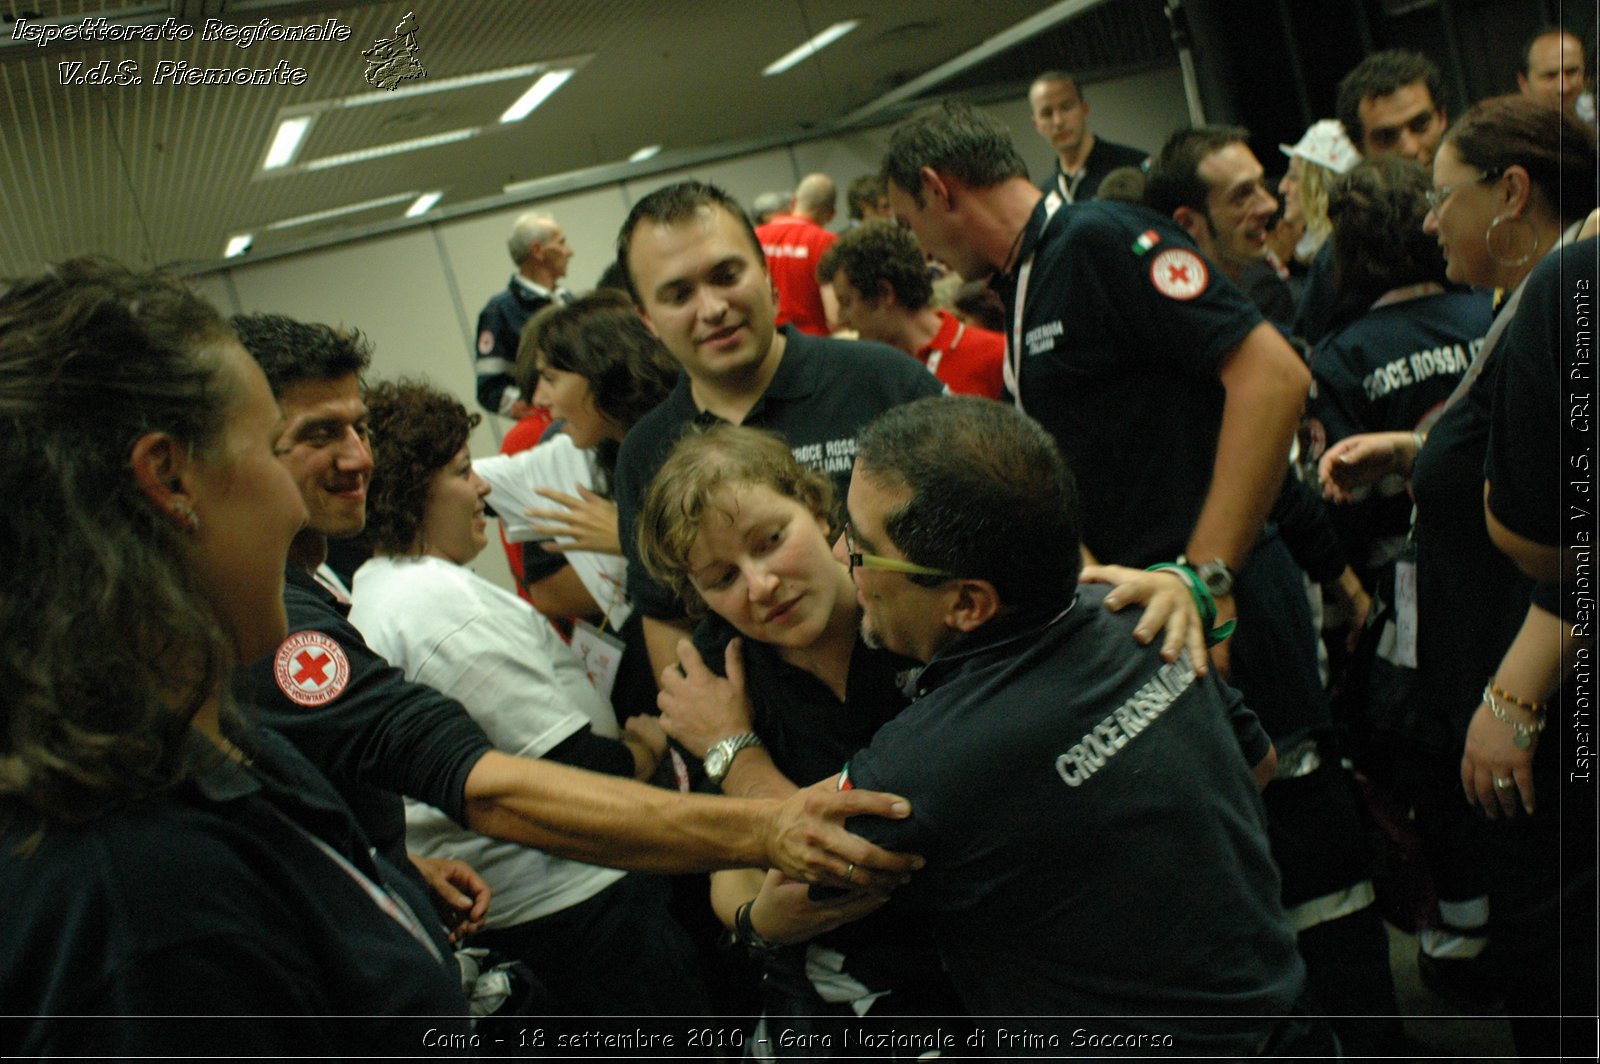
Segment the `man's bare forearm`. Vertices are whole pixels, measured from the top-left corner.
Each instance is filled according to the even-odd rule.
[[[1189,559],[1196,563],[1219,559],[1236,570],[1250,551],[1281,489],[1290,447],[1309,386],[1309,372],[1273,327],[1264,323],[1251,332],[1225,360],[1221,372],[1226,398],[1211,484],[1186,548]]]
[[[768,865],[767,839],[778,802],[680,794],[617,777],[605,776],[557,764],[491,752],[483,756],[466,779],[467,817],[472,830],[534,847],[557,856],[633,871],[679,873]]]

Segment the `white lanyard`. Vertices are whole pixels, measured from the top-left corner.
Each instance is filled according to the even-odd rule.
[[[1012,394],[1017,410],[1023,410],[1023,403],[1019,385],[1023,338],[1024,307],[1035,253],[1030,253],[1019,269],[1014,311],[1014,324],[1011,348],[1003,365],[1003,376],[1005,387]],[[1038,238],[1042,241],[1045,231],[1065,201],[1056,191],[1044,196],[1045,216]]]
[[[378,908],[401,926],[428,951],[435,960],[443,965],[442,954],[405,903],[374,882],[326,842],[290,818],[268,802],[268,808],[281,819],[302,834],[328,856],[353,880],[363,889]]]

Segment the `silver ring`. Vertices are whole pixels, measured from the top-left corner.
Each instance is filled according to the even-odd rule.
[[[845,877],[847,880],[853,883],[853,878],[856,867],[856,863],[852,862],[848,865]]]
[[[1495,777],[1493,781],[1495,787],[1500,790],[1505,790],[1515,786],[1515,779],[1511,777]]]

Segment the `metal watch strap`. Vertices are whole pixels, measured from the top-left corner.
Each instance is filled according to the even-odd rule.
[[[747,748],[765,746],[759,736],[753,732],[746,732],[720,740],[710,749],[722,753],[722,769],[720,773],[713,774],[708,764],[707,774],[711,781],[720,786],[731,768],[734,759],[738,753]],[[711,760],[708,753],[707,761]]]

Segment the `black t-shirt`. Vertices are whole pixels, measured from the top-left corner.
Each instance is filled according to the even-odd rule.
[[[1046,226],[1048,196],[1030,219],[1019,256],[1027,265],[1019,388],[1022,408],[1055,437],[1078,481],[1085,524],[1084,543],[1097,559],[1137,566],[1171,560],[1183,551],[1209,488],[1225,394],[1218,377],[1219,363],[1262,319],[1255,307],[1233,284],[1207,264],[1172,221],[1142,207],[1101,201],[1061,208]],[[1018,297],[1020,271],[994,282],[1012,319]],[[1016,335],[1011,335],[1008,356],[1016,361]]]
[[[1266,735],[1235,693],[1211,676],[1197,677],[1187,657],[1170,666],[1131,640],[1133,618],[1102,609],[1103,592],[1085,589],[1066,614],[1000,617],[942,647],[920,676],[918,699],[849,762],[851,784],[905,795],[914,812],[903,822],[854,818],[849,827],[881,844],[925,855],[929,863],[896,897],[927,910],[948,968],[964,1001],[976,1015],[1027,1016],[1029,1029],[1066,1035],[1092,1015],[1097,1033],[1169,1032],[1179,1039],[1176,1052],[1249,1053],[1300,995],[1305,971],[1279,900],[1280,880],[1268,851],[1264,814],[1248,765],[1266,752]]]
[[[1312,445],[1308,460],[1316,462],[1327,447],[1355,433],[1417,430],[1445,402],[1481,346],[1492,316],[1489,293],[1449,291],[1377,307],[1325,339],[1312,354],[1313,385],[1309,405]],[[1335,509],[1334,521],[1351,560],[1365,575],[1394,557],[1410,527],[1412,501],[1402,480],[1395,478],[1377,484],[1364,500]]]
[[[1490,405],[1505,365],[1503,343],[1488,354],[1482,373],[1469,390],[1437,420],[1417,457],[1411,480],[1416,501],[1418,698],[1433,718],[1449,722],[1460,738],[1479,703],[1482,689],[1525,619],[1533,584],[1489,539],[1483,511],[1484,470],[1490,431]]]
[[[1593,238],[1573,245],[1542,262],[1529,276],[1517,316],[1501,339],[1500,386],[1494,397],[1485,476],[1491,485],[1490,506],[1498,522],[1517,534],[1542,545],[1560,544],[1563,493],[1592,515],[1594,510],[1594,381],[1596,258],[1600,245]],[[1569,392],[1585,397],[1569,409],[1564,400]]]
[[[278,653],[235,673],[234,692],[239,701],[257,706],[261,723],[285,736],[332,781],[377,849],[400,867],[411,868],[405,857],[403,794],[434,806],[460,823],[465,823],[465,782],[474,765],[493,744],[461,705],[432,688],[412,682],[371,649],[347,618],[348,606],[337,602],[304,568],[290,561],[286,567],[285,603],[291,631]]]
[[[905,402],[943,393],[944,385],[918,361],[885,344],[812,337],[785,326],[786,349],[771,383],[741,424],[774,432],[785,438],[802,465],[831,475],[841,502],[850,482],[857,433],[878,415]],[[621,545],[628,562],[628,591],[637,611],[654,619],[682,618],[683,610],[669,590],[651,579],[639,557],[636,536],[639,511],[649,484],[688,425],[717,420],[696,407],[687,375],[681,375],[673,392],[630,430],[621,447],[614,479]]]
[[[369,844],[328,782],[282,738],[263,730],[250,741],[251,767],[225,761],[203,769],[177,788],[125,805],[82,824],[51,822],[32,853],[19,849],[38,819],[19,804],[0,799],[0,997],[9,1012],[41,1018],[0,1024],[0,1054],[107,1057],[168,1056],[180,1045],[184,1053],[217,1058],[412,1054],[429,1027],[445,1038],[469,1033],[456,965],[440,935],[432,951],[375,902],[358,880],[312,841],[312,834],[407,910],[422,930],[435,924],[426,897],[392,866],[369,852]]]

